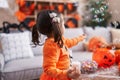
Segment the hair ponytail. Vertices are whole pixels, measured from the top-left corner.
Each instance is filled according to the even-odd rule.
[[[39,33],[37,29],[37,26],[35,24],[32,29],[32,41],[34,45],[39,45],[40,41],[39,40]]]
[[[54,35],[54,41],[62,48],[64,43],[63,42],[62,37],[61,26],[62,28],[61,24],[62,20],[61,22],[61,14],[55,11],[51,12],[50,11],[49,15],[51,19],[52,29],[52,31]]]
[[[62,35],[61,28],[61,22],[60,15],[57,11],[51,10],[44,10],[40,12],[39,12],[37,16],[36,25],[33,27],[32,32],[32,42],[36,45],[41,45],[38,43],[42,42],[38,40],[41,40],[39,39],[40,35],[41,34],[45,35],[49,37],[49,36],[53,35],[54,39],[54,43],[55,41],[62,49],[63,45]]]
[[[54,36],[55,42],[57,42],[57,43],[62,49],[63,45],[62,35],[59,25],[60,27],[59,23],[55,22],[52,23]]]

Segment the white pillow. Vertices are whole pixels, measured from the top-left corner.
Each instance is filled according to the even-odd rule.
[[[89,41],[92,37],[97,36],[102,36],[109,44],[111,41],[111,34],[109,29],[108,28],[100,27],[95,27],[95,29],[92,29],[92,27],[85,27],[84,30],[87,36],[87,40]]]
[[[66,38],[71,38],[69,39],[76,37],[77,37],[84,34],[83,30],[81,29],[83,28],[66,28],[64,35]],[[83,41],[80,42],[76,45],[71,48],[69,48],[73,51],[84,51],[84,48]]]
[[[1,41],[0,43],[0,54],[2,50],[1,47]]]
[[[34,57],[33,54],[30,44],[29,32],[27,30],[26,32],[14,33],[6,34],[4,33],[0,34],[0,39],[2,47],[2,52],[5,58],[5,62],[7,62],[14,59],[27,58]]]
[[[111,29],[112,38],[112,42],[114,46],[118,49],[120,49],[120,29]]]

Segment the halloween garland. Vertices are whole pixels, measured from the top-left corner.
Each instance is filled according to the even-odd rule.
[[[3,26],[0,31],[3,33],[10,33],[11,29],[16,30],[16,29],[21,32],[25,31],[22,29],[25,29],[29,31],[30,31],[30,30],[29,26],[24,23],[25,22],[20,22],[19,24],[15,23],[11,23],[7,21],[4,21],[3,24]]]
[[[29,16],[33,16],[34,15],[34,11],[36,10],[40,11],[41,10],[48,9],[53,10],[57,10],[59,12],[64,14],[65,11],[67,11],[67,14],[71,14],[71,13],[75,12],[78,6],[77,4],[79,4],[77,2],[73,3],[66,3],[68,4],[60,3],[54,3],[51,5],[47,5],[50,3],[45,2],[39,3],[39,1],[36,5],[34,2],[35,1],[30,1],[20,0],[16,0],[17,5],[18,3],[19,9],[15,14],[15,15],[17,18],[19,22],[23,22],[28,23],[26,21],[26,17],[27,19],[31,19],[27,17]],[[75,13],[75,15],[71,15],[69,16],[73,16],[66,21],[68,22],[65,22],[66,27],[70,28],[74,28],[78,27],[78,20],[80,20],[80,16],[79,15]],[[27,24],[29,27],[33,27],[33,26],[35,23],[33,20],[28,22],[31,22]]]
[[[35,6],[34,2],[28,2],[24,0],[16,0],[17,5],[18,3],[19,9],[15,14],[15,15],[17,18],[19,22],[28,23],[25,25],[29,25],[27,26],[31,27],[35,25],[35,21],[34,21],[29,18],[26,17],[33,14],[34,14]],[[29,19],[30,19],[30,21],[26,21]]]

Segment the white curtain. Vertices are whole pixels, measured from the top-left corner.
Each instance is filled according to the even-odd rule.
[[[0,0],[0,8],[9,8],[8,1],[6,0]]]

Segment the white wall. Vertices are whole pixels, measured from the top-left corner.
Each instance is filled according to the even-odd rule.
[[[111,22],[112,21],[116,21],[116,20],[120,21],[120,0],[107,0],[107,2],[109,5],[109,10],[112,16],[112,17],[110,21]],[[79,0],[80,2],[80,3],[79,7],[80,5],[79,10],[80,15],[82,15],[86,14],[85,11],[86,13],[85,8],[84,10],[86,3],[87,5],[87,0]],[[80,22],[81,22],[82,25],[82,22],[83,18]],[[96,0],[96,1],[97,1],[98,0]]]
[[[15,12],[18,8],[16,2],[15,4],[15,0],[7,0],[8,2],[8,6],[10,7],[6,8],[1,8],[0,6],[0,27],[2,27],[2,22],[4,21],[8,21],[12,23],[16,22],[17,24],[17,20],[15,16]]]
[[[17,22],[17,20],[15,16],[14,15],[15,11],[19,8],[18,7],[15,3],[16,0],[7,0],[9,4],[9,8],[7,9],[0,8],[0,28],[2,26],[2,22],[5,21],[13,22]],[[109,4],[109,8],[112,13],[112,17],[111,21],[117,20],[120,21],[120,7],[119,9],[120,5],[120,0],[107,0]],[[88,0],[79,0],[79,9],[78,10],[81,16],[84,15],[84,11],[85,13],[84,9],[85,10],[84,8],[86,7],[84,7],[87,2],[86,1]],[[80,26],[82,24],[82,20],[83,20],[81,17]]]
[[[107,0],[109,4],[109,8],[112,13],[112,17],[111,21],[115,21],[116,20],[120,21],[120,0]]]

